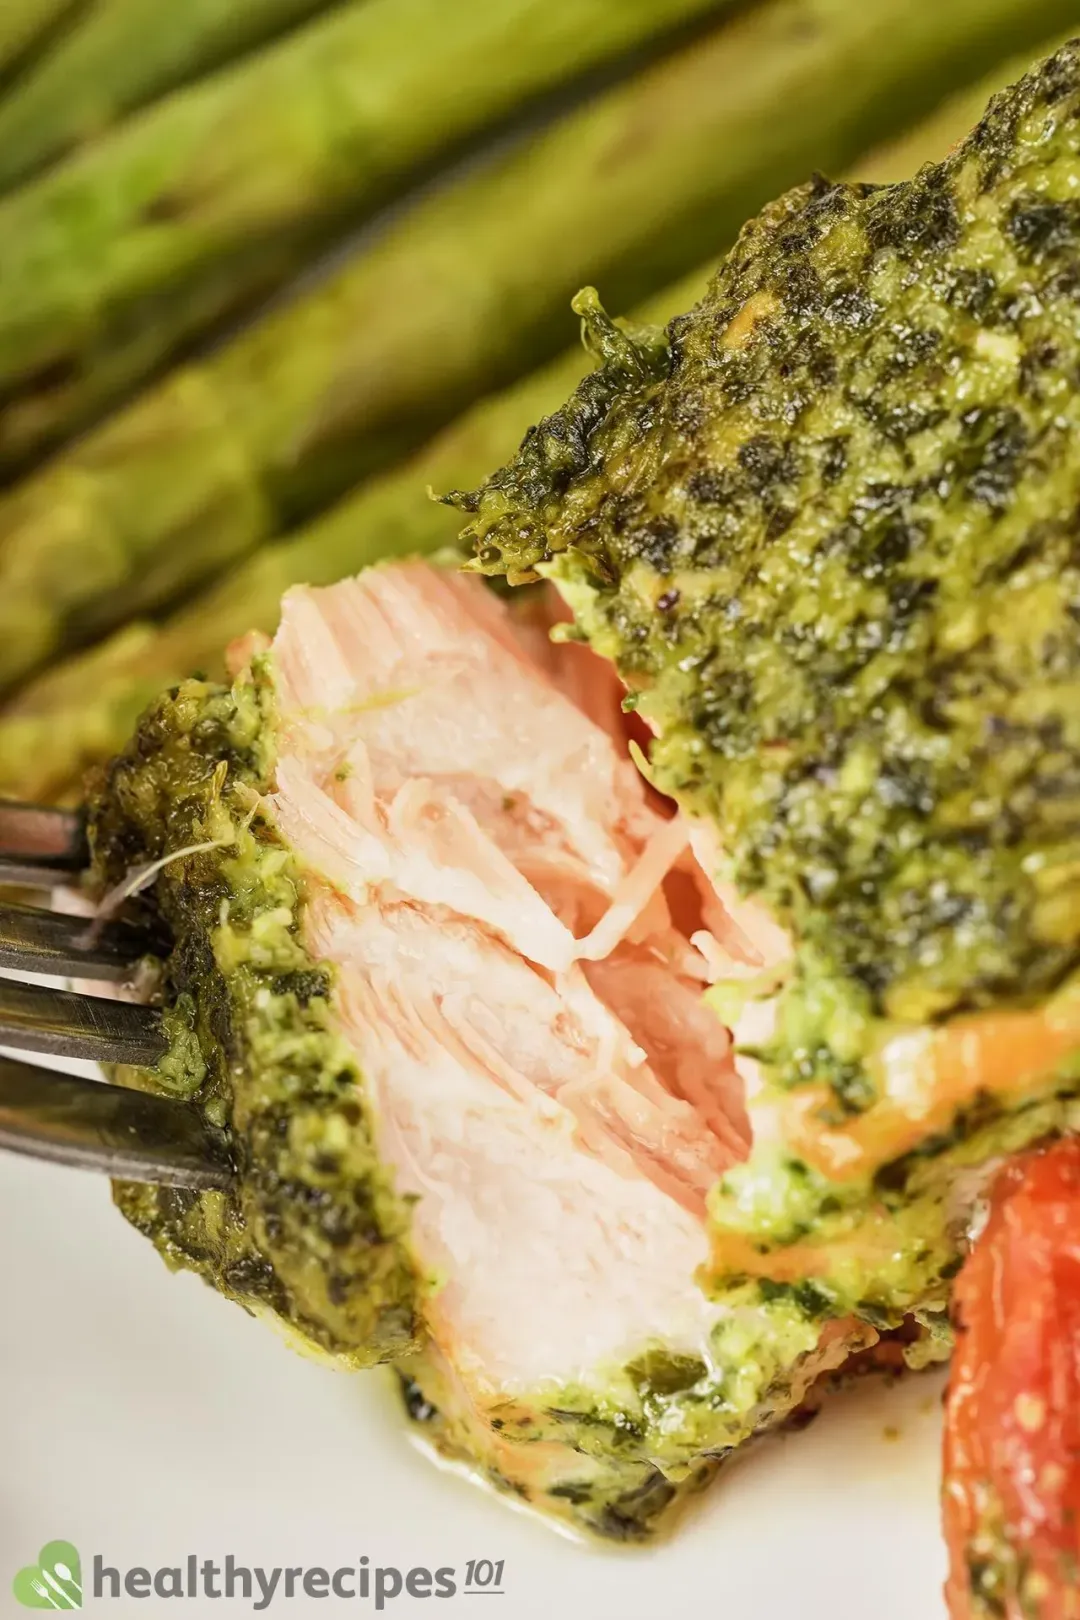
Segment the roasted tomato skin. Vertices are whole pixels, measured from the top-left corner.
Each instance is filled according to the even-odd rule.
[[[954,1297],[957,1343],[947,1397],[944,1466],[944,1524],[951,1562],[946,1592],[952,1620],[1080,1620],[1080,1138],[1067,1138],[1009,1164],[998,1176],[992,1190],[988,1219],[958,1277]]]

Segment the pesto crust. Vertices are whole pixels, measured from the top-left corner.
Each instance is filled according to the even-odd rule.
[[[709,1484],[723,1461],[722,1455],[703,1457],[676,1481],[656,1466],[614,1447],[605,1454],[591,1454],[558,1437],[545,1445],[531,1416],[523,1410],[494,1418],[486,1431],[453,1410],[453,1397],[423,1356],[400,1365],[396,1372],[403,1407],[419,1439],[449,1461],[462,1464],[497,1491],[603,1541],[627,1544],[647,1543],[659,1531],[670,1532],[688,1502]],[[533,1455],[538,1444],[543,1450],[543,1462]]]
[[[95,882],[104,890],[142,864],[196,845],[213,845],[165,865],[154,881],[150,902],[173,947],[162,963],[161,993],[171,1037],[169,1053],[155,1071],[123,1071],[122,1078],[148,1089],[186,1095],[229,1135],[238,1172],[234,1191],[201,1193],[117,1182],[113,1194],[124,1215],[153,1241],[170,1266],[192,1269],[250,1310],[273,1315],[307,1346],[360,1366],[415,1348],[417,1279],[405,1246],[409,1211],[377,1157],[362,1074],[330,1020],[331,968],[310,959],[299,934],[303,887],[292,857],[259,809],[259,796],[271,784],[274,698],[265,673],[229,689],[189,680],[146,712],[129,747],[99,775],[89,799]]]
[[[562,410],[530,431],[516,459],[473,494],[449,496],[471,519],[464,535],[481,573],[554,578],[575,611],[576,632],[614,662],[655,735],[650,762],[656,785],[716,827],[727,877],[787,926],[795,945],[794,965],[779,996],[776,1034],[757,1056],[775,1096],[809,1084],[825,1093],[822,1125],[843,1125],[879,1103],[881,1072],[869,1059],[890,1036],[967,1014],[1043,1006],[1080,989],[1080,41],[1071,43],[1001,96],[954,154],[905,183],[882,188],[814,181],[773,204],[745,229],[699,305],[658,334],[620,334],[589,294],[577,304],[603,363]],[[913,1309],[937,1323],[963,1249],[965,1204],[955,1187],[976,1185],[983,1164],[1076,1123],[1080,1053],[1070,1054],[1020,1099],[975,1095],[946,1126],[870,1177],[832,1181],[781,1147],[760,1146],[716,1188],[709,1205],[716,1236],[739,1235],[758,1258],[809,1243],[824,1311],[890,1327]],[[712,1286],[726,1299],[747,1282],[722,1260]]]
[[[876,1332],[850,1322],[838,1353],[821,1361],[819,1346],[824,1320],[819,1304],[763,1294],[755,1283],[728,1291],[729,1314],[717,1324],[701,1357],[662,1346],[644,1350],[627,1366],[608,1369],[602,1386],[548,1386],[527,1396],[499,1399],[483,1410],[463,1401],[456,1382],[446,1377],[439,1359],[425,1352],[397,1364],[405,1409],[428,1443],[450,1460],[465,1462],[495,1487],[604,1540],[635,1543],[671,1529],[685,1508],[738,1447],[784,1424],[795,1413],[822,1371],[830,1375],[841,1361],[876,1342]]]
[[[667,328],[667,349],[617,335],[594,305],[583,312],[610,352],[602,370],[527,438],[516,460],[473,496],[454,497],[474,518],[466,533],[484,573],[554,574],[580,608],[580,626],[614,660],[660,735],[651,757],[660,786],[715,821],[735,880],[793,928],[806,969],[830,979],[861,1014],[907,1020],[1044,999],[1080,963],[1080,202],[1080,45],[1072,44],[993,103],[981,124],[947,161],[887,189],[815,182],[781,200],[747,228],[699,305]],[[856,1107],[862,1078],[831,1052],[802,1059],[830,1071]]]

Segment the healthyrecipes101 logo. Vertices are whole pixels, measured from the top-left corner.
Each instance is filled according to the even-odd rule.
[[[367,1556],[340,1568],[242,1566],[229,1554],[222,1565],[190,1554],[181,1564],[152,1571],[140,1566],[123,1571],[106,1563],[99,1553],[93,1557],[88,1593],[84,1594],[80,1554],[70,1542],[54,1540],[42,1547],[37,1563],[20,1569],[13,1582],[14,1595],[25,1608],[63,1610],[82,1609],[85,1595],[96,1600],[125,1597],[240,1599],[249,1602],[255,1611],[264,1611],[279,1597],[336,1597],[370,1604],[379,1612],[398,1596],[448,1598],[458,1595],[502,1594],[503,1560],[470,1559],[461,1570],[451,1565],[434,1569],[417,1565],[405,1571],[395,1566],[373,1566]]]
[[[57,1540],[47,1543],[40,1551],[37,1564],[29,1565],[19,1571],[13,1582],[14,1595],[24,1607],[39,1609],[69,1610],[82,1608],[81,1562],[77,1549],[69,1542]]]

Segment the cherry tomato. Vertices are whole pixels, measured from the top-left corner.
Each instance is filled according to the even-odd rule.
[[[1068,1138],[1013,1162],[998,1175],[992,1191],[988,1219],[957,1280],[954,1299],[957,1340],[946,1404],[944,1523],[951,1561],[947,1594],[952,1620],[1080,1620],[1080,1138]]]

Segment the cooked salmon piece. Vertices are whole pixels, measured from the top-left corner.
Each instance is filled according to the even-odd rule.
[[[336,964],[335,1016],[370,1085],[379,1150],[401,1194],[415,1198],[409,1242],[420,1274],[441,1279],[422,1307],[426,1332],[478,1406],[529,1396],[552,1380],[605,1390],[609,1372],[653,1344],[700,1356],[717,1315],[694,1281],[707,1252],[703,1223],[708,1190],[749,1145],[729,1032],[701,1003],[709,966],[671,919],[662,881],[688,845],[685,829],[649,810],[641,780],[624,752],[529,655],[510,615],[481,584],[417,563],[375,570],[328,590],[290,593],[271,654],[279,703],[279,761],[268,811],[305,873],[304,939],[312,958]]]
[[[629,755],[617,683],[585,647],[552,649],[547,630],[560,615],[543,596],[510,608],[480,582],[419,561],[372,569],[329,589],[295,589],[286,598],[273,642],[249,641],[231,654],[240,677],[230,703],[258,702],[257,717],[230,721],[261,752],[263,776],[241,784],[224,851],[191,858],[216,862],[209,947],[231,998],[233,1123],[248,1143],[239,1215],[272,1279],[257,1298],[304,1339],[355,1362],[400,1356],[414,1399],[438,1411],[426,1432],[493,1479],[608,1534],[636,1535],[713,1471],[715,1459],[798,1401],[815,1376],[876,1336],[867,1324],[830,1324],[824,1332],[799,1317],[744,1326],[745,1304],[711,1300],[699,1285],[709,1250],[708,1199],[750,1147],[746,1079],[729,1027],[708,1000],[725,974],[737,984],[783,969],[784,934],[752,906],[721,893],[708,871],[705,835],[648,786]],[[173,1257],[199,1251],[204,1272],[252,1305],[252,1289],[232,1257],[218,1259],[201,1209],[198,1245],[190,1212],[144,1190],[122,1194],[125,1208]],[[301,1005],[294,973],[267,973],[236,990],[237,963],[249,973],[280,931],[310,972],[327,974]],[[206,694],[184,737],[186,765],[205,790],[220,777]],[[233,1047],[253,1043],[252,1008],[270,1021],[276,1070],[261,1056],[239,1074]],[[137,793],[117,768],[112,800],[145,804],[148,749],[144,742],[128,761]],[[192,928],[193,868],[178,862],[173,929]],[[202,980],[191,988],[205,1051],[213,1037],[213,998]],[[252,905],[252,891],[286,875],[295,904]],[[365,1249],[352,1211],[362,1199],[369,1229]],[[734,1383],[727,1338],[747,1361]],[[208,769],[192,767],[192,745],[205,741]],[[363,1176],[348,1179],[361,1141]]]
[[[186,683],[152,709],[95,790],[91,832],[103,886],[155,861],[154,904],[176,939],[162,975],[171,1050],[148,1084],[193,1098],[233,1135],[239,1175],[225,1196],[120,1188],[121,1206],[164,1252],[339,1362],[398,1361],[430,1434],[517,1492],[612,1533],[642,1533],[724,1453],[795,1402],[815,1374],[915,1315],[933,1350],[946,1344],[949,1296],[979,1197],[1000,1160],[1080,1123],[1080,709],[1076,287],[1080,284],[1080,45],[1069,45],[994,102],[968,141],[907,184],[879,188],[814,181],[772,204],[742,232],[698,306],[661,333],[616,325],[590,290],[576,302],[600,369],[462,506],[472,577],[416,562],[378,568],[329,589],[290,592],[275,640],[234,649],[232,688]]]
[[[438,1410],[438,1443],[548,1506],[576,1493],[597,1524],[630,1526],[711,1471],[708,1453],[727,1448],[747,1424],[730,1412],[673,1448],[677,1461],[643,1446],[589,1456],[579,1437],[634,1363],[682,1365],[690,1389],[717,1383],[715,1336],[732,1312],[704,1295],[696,1277],[709,1255],[704,1223],[709,1192],[750,1147],[743,1081],[730,1032],[704,997],[717,977],[776,971],[788,954],[784,934],[749,904],[726,905],[696,855],[708,842],[650,791],[630,761],[608,668],[582,646],[564,661],[537,634],[551,607],[511,611],[477,581],[411,562],[374,570],[328,590],[290,592],[270,654],[277,702],[278,760],[267,812],[304,872],[303,938],[311,958],[335,964],[334,1016],[368,1084],[379,1154],[412,1207],[408,1244],[419,1276],[438,1279],[419,1303],[425,1343],[406,1374]],[[815,1377],[876,1335],[847,1324],[799,1351],[772,1399],[783,1412]]]

